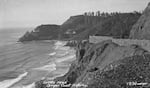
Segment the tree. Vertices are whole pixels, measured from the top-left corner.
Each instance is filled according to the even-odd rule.
[[[94,12],[92,12],[91,15],[94,16]]]
[[[97,11],[97,16],[101,16],[101,15],[100,11]]]
[[[85,11],[84,16],[87,16],[89,14],[86,12]]]

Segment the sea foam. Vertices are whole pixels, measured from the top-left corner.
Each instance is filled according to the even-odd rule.
[[[21,87],[24,88],[35,88],[35,83],[34,83]]]
[[[56,54],[56,53],[57,52],[53,52],[48,55],[52,56]]]
[[[11,86],[19,81],[29,73],[27,72],[24,73],[20,75],[16,78],[15,79],[5,80],[1,82],[0,83],[0,88],[7,88]]]
[[[46,65],[39,67],[35,68],[31,68],[35,70],[46,71],[50,71],[48,72],[55,71],[56,69],[56,63],[60,63],[67,60],[75,58],[75,55],[70,48],[71,47],[63,46],[67,43],[62,41],[58,41],[53,45],[55,45],[54,48],[55,51],[49,54],[51,56],[59,56],[54,58],[56,59],[54,61],[49,63]],[[0,84],[0,88],[7,88],[11,86],[17,82],[18,82],[24,77],[28,74],[27,73],[23,73],[25,74],[22,74],[15,79],[2,81]],[[14,88],[33,88],[35,87],[35,83],[31,83],[33,84],[25,85],[21,85]],[[64,75],[62,74],[58,75],[60,76]],[[53,77],[52,78],[52,79],[56,77],[55,76]]]
[[[70,53],[67,51],[65,52],[61,53],[63,52],[57,53],[57,56],[64,56]]]
[[[58,63],[72,59],[76,57],[77,56],[73,54],[73,55],[66,56],[61,58],[56,59],[57,64]]]
[[[53,45],[55,45],[54,49],[59,49],[63,47],[66,43],[67,42],[58,41]]]
[[[49,72],[56,70],[56,64],[54,63],[50,63],[47,65],[45,65],[41,67],[35,68],[32,69],[36,70],[40,70],[51,71]]]
[[[59,45],[63,46],[68,42],[62,41],[57,41],[54,45],[58,46]]]

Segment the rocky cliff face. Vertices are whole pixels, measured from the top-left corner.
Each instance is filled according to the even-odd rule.
[[[136,45],[126,46],[120,46],[117,44],[113,43],[113,42],[108,40],[100,43],[94,44],[86,43],[82,44],[82,43],[78,45],[77,53],[76,54],[77,58],[71,66],[69,71],[64,76],[56,78],[55,81],[66,81],[68,85],[69,84],[82,84],[87,85],[87,88],[127,88],[125,87],[132,88],[137,88],[137,86],[131,87],[134,85],[128,85],[128,83],[133,82],[150,82],[150,65],[149,67],[150,56],[149,52]],[[40,82],[37,82],[36,88],[49,88],[44,86],[41,80]],[[64,87],[67,88],[74,88],[76,87],[72,85],[69,87]],[[86,87],[81,86],[77,88],[84,88]],[[63,87],[58,87],[61,88],[65,88]]]
[[[131,32],[130,33],[130,38],[135,39],[150,39],[150,2],[144,11],[142,15],[137,22],[132,28]]]

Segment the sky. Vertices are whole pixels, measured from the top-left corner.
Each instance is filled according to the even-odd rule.
[[[150,0],[0,0],[0,28],[25,27],[35,27],[41,24],[58,24],[60,25],[71,16],[82,14],[85,12],[94,11],[94,12],[98,11],[105,12],[123,12],[140,11],[144,10],[147,5],[149,1]]]

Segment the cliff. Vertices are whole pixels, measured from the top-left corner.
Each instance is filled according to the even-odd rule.
[[[38,40],[42,40],[49,39],[49,40],[54,39],[58,39],[58,35],[59,37],[59,39],[74,40],[79,40],[88,39],[90,35],[107,36],[109,36],[117,38],[128,38],[129,36],[131,27],[132,27],[141,15],[141,14],[137,12],[134,12],[130,13],[100,13],[102,14],[98,16],[94,15],[82,15],[72,16],[66,21],[61,25],[60,26],[56,25],[41,25],[34,29],[35,30],[31,32],[27,32],[24,36],[19,39],[19,41],[23,42],[24,41]]]
[[[139,18],[141,15],[141,14],[137,12],[134,12],[130,13],[104,13],[99,16],[83,15],[74,16],[70,17],[65,23],[61,25],[61,31],[62,38],[68,38],[73,40],[77,40],[88,39],[90,35],[105,36],[109,36],[117,38],[129,38],[130,31],[132,27],[136,22]]]
[[[41,25],[37,27],[32,31],[31,32],[27,32],[20,38],[19,39],[20,42],[28,41],[37,40],[49,40],[58,39],[59,34],[59,30],[60,26],[58,25]]]
[[[88,43],[79,43],[78,46],[76,55],[77,59],[73,62],[69,70],[64,76],[56,78],[54,81],[66,81],[71,86],[65,88],[74,88],[76,87],[72,84],[82,84],[86,85],[86,87],[87,88],[135,88],[142,87],[143,85],[134,85],[130,84],[131,82],[138,83],[149,83],[150,79],[150,75],[149,77],[150,71],[149,63],[150,59],[150,53],[139,46],[135,45],[125,46],[121,46],[109,40],[98,43],[94,44]],[[36,83],[36,88],[49,88],[44,84],[43,84],[43,80],[40,81]],[[77,88],[86,88],[81,86]],[[65,87],[57,87],[59,88],[63,88]],[[48,81],[49,80],[44,80],[44,81]],[[148,86],[149,85],[145,85],[144,86]]]
[[[144,11],[142,15],[136,23],[132,28],[130,35],[130,38],[135,39],[148,39],[149,41],[150,37],[150,24],[149,26],[150,22],[150,2]]]

